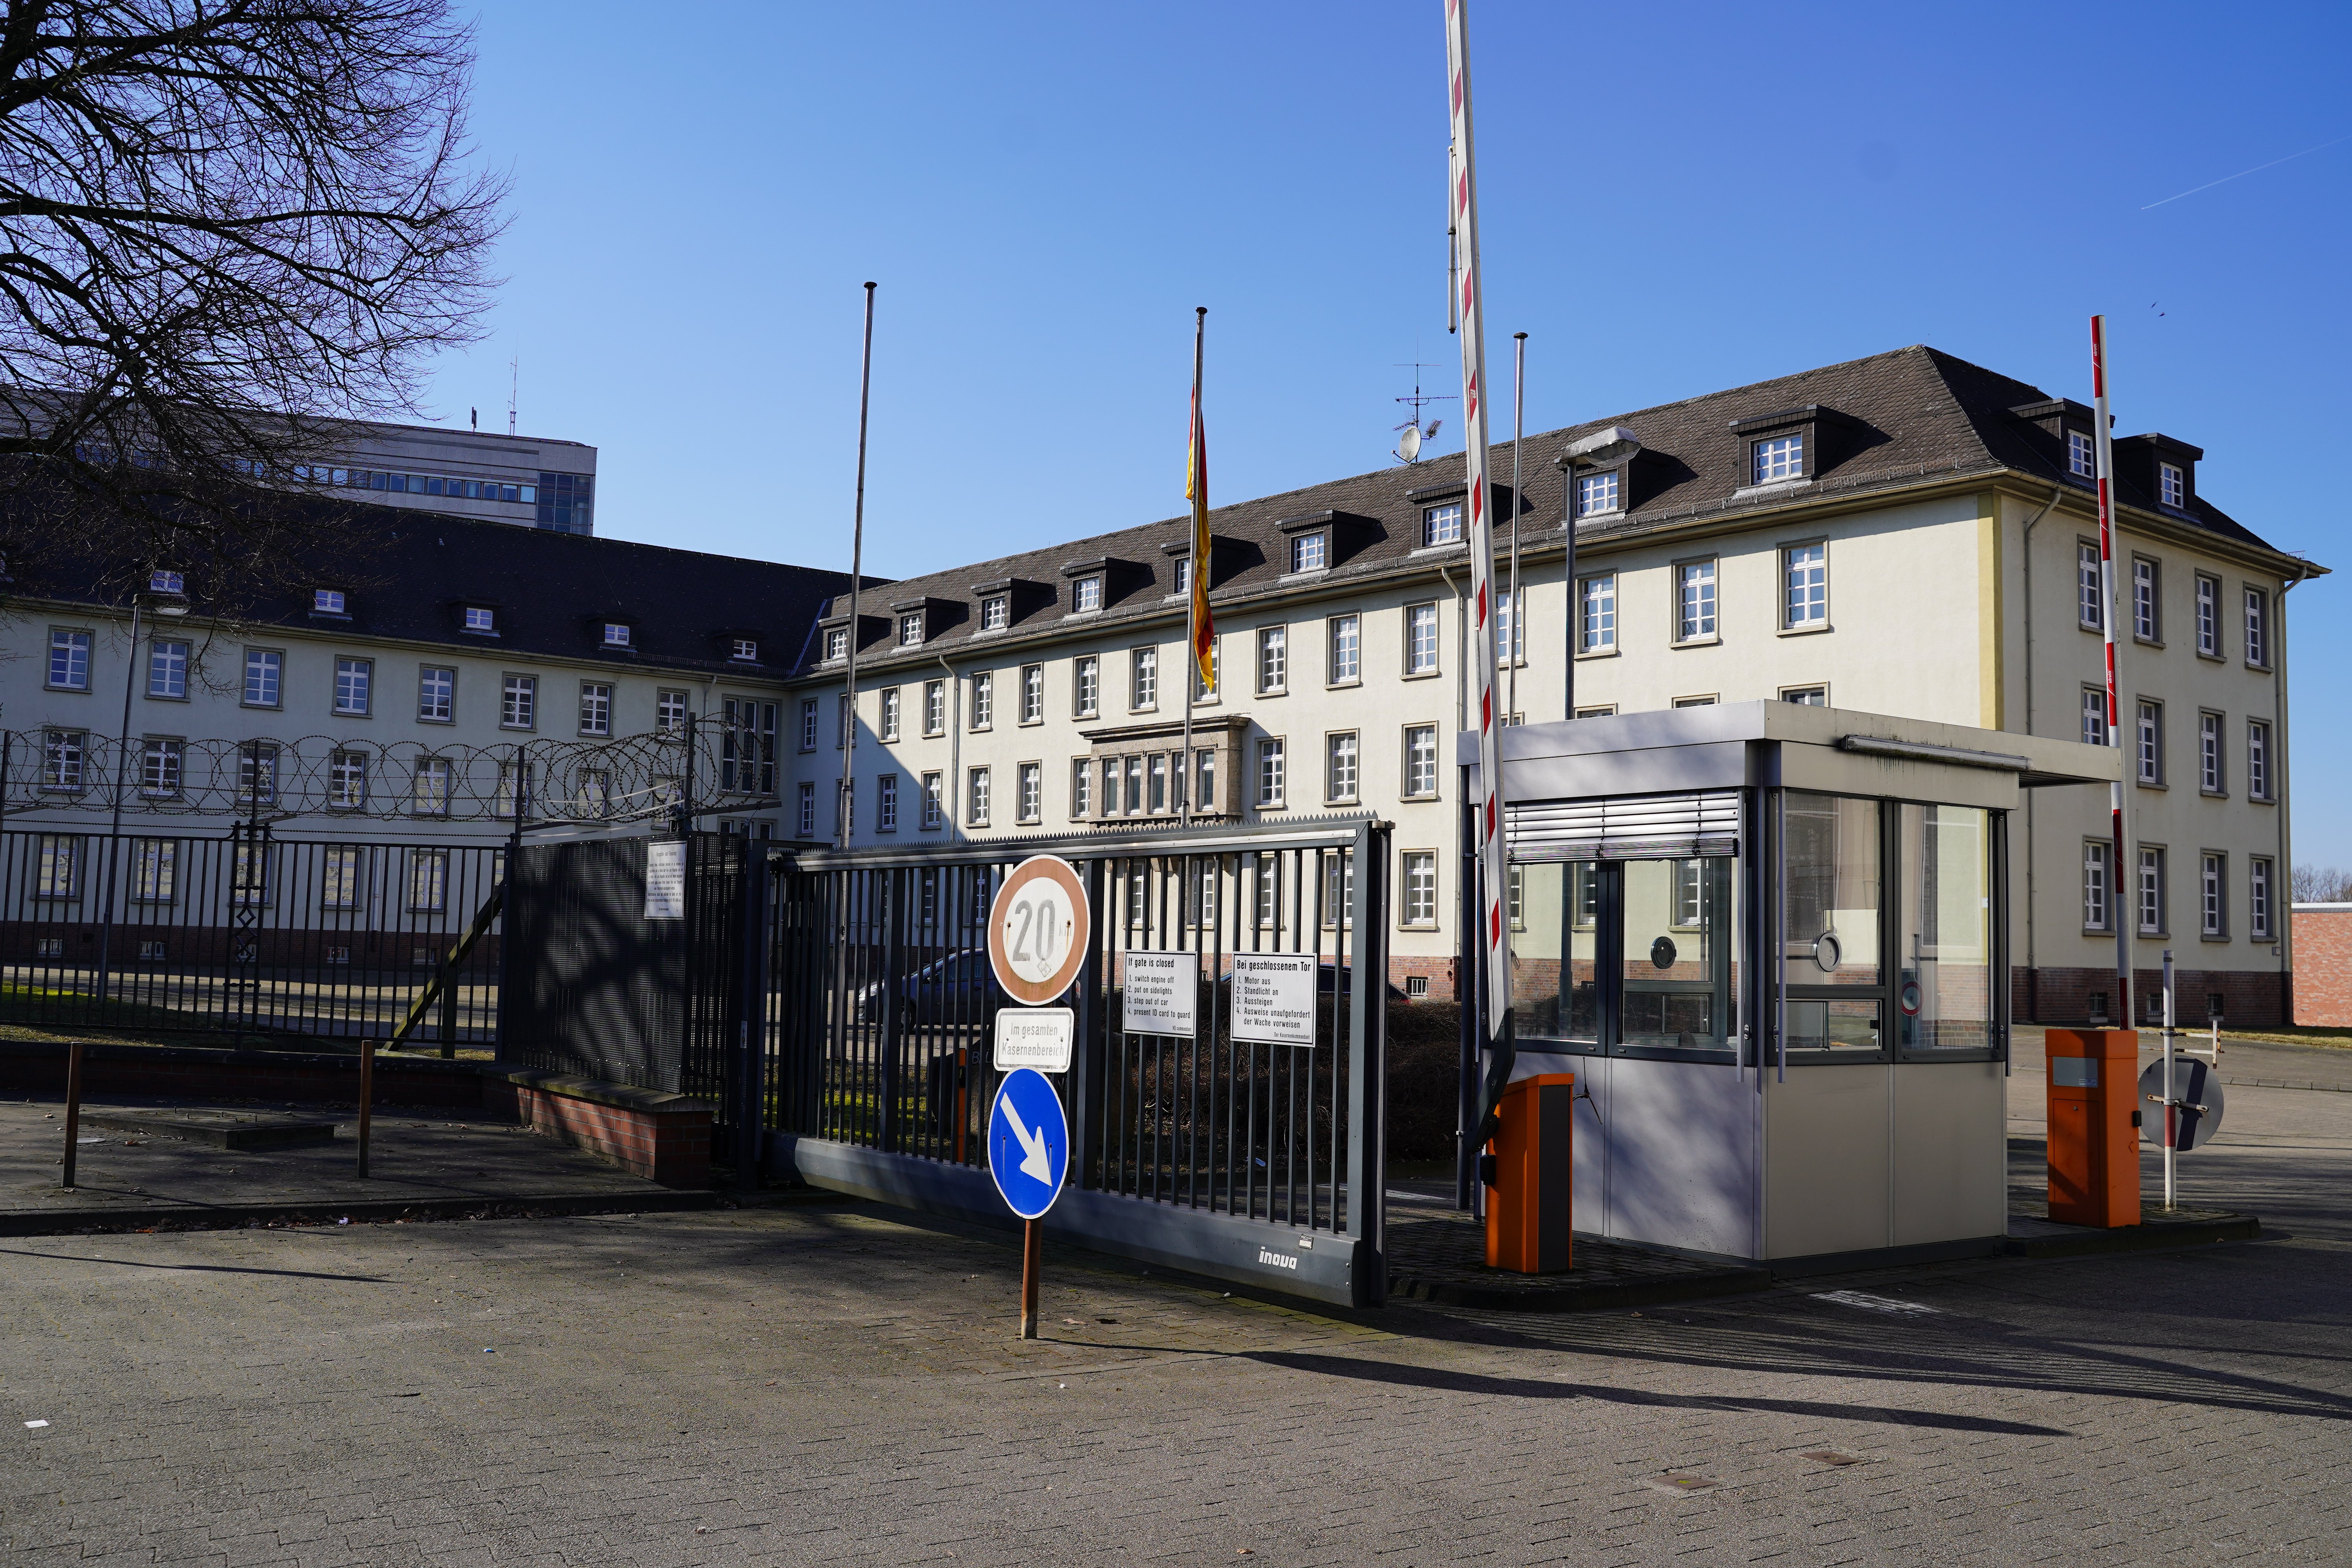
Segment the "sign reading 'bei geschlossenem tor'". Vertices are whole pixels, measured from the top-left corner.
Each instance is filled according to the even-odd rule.
[[[1314,954],[1236,953],[1232,957],[1232,1037],[1238,1040],[1306,1047],[1314,1046],[1318,961]]]

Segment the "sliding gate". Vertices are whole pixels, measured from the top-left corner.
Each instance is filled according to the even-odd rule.
[[[1073,1125],[1069,1184],[1045,1221],[1052,1233],[1091,1247],[1346,1304],[1381,1302],[1388,825],[1334,818],[1291,826],[996,841],[904,851],[799,852],[782,859],[768,910],[768,1163],[814,1184],[970,1218],[1010,1220],[986,1171],[985,1135],[1000,1076],[992,1062],[992,1018],[1004,1005],[987,960],[986,913],[1002,878],[1031,854],[1058,854],[1077,868],[1093,908],[1093,951],[1064,1003],[1076,1013],[1072,1069],[1055,1079]],[[1313,954],[1318,976],[1316,1039],[1311,1047],[1234,1038],[1229,1001],[1234,953]],[[1192,1038],[1124,1028],[1122,979],[1129,952],[1197,952],[1202,981]]]

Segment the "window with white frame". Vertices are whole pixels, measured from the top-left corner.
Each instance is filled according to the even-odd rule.
[[[2093,479],[2095,476],[2095,457],[2094,437],[2089,432],[2069,429],[2066,433],[2067,454],[2069,472],[2076,477]]]
[[[1100,811],[1107,816],[1119,815],[1121,808],[1121,762],[1116,758],[1105,758],[1100,762],[1101,782]]]
[[[35,897],[45,899],[72,899],[79,892],[80,836],[73,834],[44,833],[37,837],[37,861]]]
[[[1286,689],[1286,626],[1274,626],[1257,628],[1256,690],[1260,696],[1281,693]]]
[[[2221,853],[2205,852],[2200,855],[2200,936],[2210,939],[2226,938],[2226,857]]]
[[[243,704],[249,707],[275,708],[280,705],[283,657],[278,651],[249,648],[245,654]]]
[[[1498,665],[1506,666],[1525,661],[1525,641],[1523,614],[1526,589],[1523,585],[1516,595],[1506,587],[1496,593],[1495,626],[1496,639],[1495,655]]]
[[[140,903],[173,903],[176,897],[176,840],[166,838],[142,838],[133,840],[131,900]],[[157,962],[163,957],[160,950],[154,956]]]
[[[315,588],[313,594],[312,614],[339,616],[346,614],[346,595],[342,591],[328,588]]]
[[[181,739],[150,738],[143,742],[140,776],[141,793],[150,798],[162,799],[175,798],[181,794],[184,776],[184,743]]]
[[[445,848],[417,848],[409,850],[408,910],[418,912],[435,912],[446,910],[448,879],[448,851]]]
[[[1170,782],[1169,753],[1153,752],[1148,757],[1148,809],[1154,814],[1164,812],[1168,808]]]
[[[945,732],[948,706],[945,680],[934,679],[927,682],[924,690],[924,735],[936,737]]]
[[[972,674],[970,683],[971,697],[969,728],[973,731],[984,731],[992,727],[992,671],[979,671]]]
[[[1816,542],[1789,547],[1782,552],[1784,595],[1784,629],[1809,629],[1827,626],[1826,542]]]
[[[1614,703],[1591,706],[1579,706],[1574,712],[1574,718],[1580,720],[1601,718],[1613,716],[1617,713],[1617,707]]]
[[[991,770],[986,766],[970,768],[968,772],[967,809],[967,825],[971,826],[987,826],[990,817],[992,781]]]
[[[575,806],[580,816],[592,821],[609,816],[612,795],[610,771],[599,768],[583,768],[577,773]]]
[[[1020,722],[1024,724],[1041,724],[1045,716],[1045,673],[1043,665],[1031,665],[1023,668],[1021,673],[1021,705]]]
[[[420,721],[446,723],[454,721],[454,691],[456,672],[454,668],[426,666],[420,668],[417,718]]]
[[[2077,582],[2078,624],[2084,630],[2103,631],[2105,625],[2101,561],[2098,546],[2091,541],[2077,541]]]
[[[366,800],[367,761],[365,753],[356,750],[336,750],[330,753],[329,782],[329,807],[335,809],[355,809],[364,806]]]
[[[2109,929],[2109,861],[2111,846],[2105,841],[2085,840],[2083,848],[2083,925],[2086,931],[2103,931]]]
[[[1353,855],[1334,851],[1318,855],[1322,867],[1321,924],[1328,928],[1352,927],[1352,896],[1355,880]]]
[[[1282,868],[1283,856],[1272,853],[1258,853],[1254,857],[1251,876],[1255,895],[1255,924],[1261,929],[1276,929],[1281,922],[1283,882]]]
[[[2160,935],[2166,932],[2166,851],[2160,847],[2141,847],[2137,853],[2137,895],[2138,932],[2143,935]]]
[[[1512,930],[1522,931],[1526,929],[1525,886],[1525,866],[1515,863],[1507,867],[1507,920]]]
[[[2162,505],[2176,510],[2185,508],[2186,500],[2185,470],[2179,465],[2160,462],[2158,466],[2159,499]]]
[[[1437,857],[1433,851],[1406,851],[1402,857],[1402,895],[1401,925],[1411,928],[1434,927],[1437,921]]]
[[[508,673],[503,677],[499,727],[510,730],[527,730],[534,728],[537,677]]]
[[[817,748],[819,734],[819,700],[814,698],[803,698],[800,704],[799,750],[810,752]]]
[[[2255,941],[2273,941],[2273,861],[2266,857],[2250,858],[2248,872],[2249,910],[2249,935]]]
[[[187,679],[189,661],[189,644],[180,641],[161,639],[151,641],[147,695],[151,698],[179,700],[187,698]]]
[[[2220,658],[2219,606],[2221,585],[2218,579],[2200,574],[2194,579],[2195,590],[2196,647],[2200,657]]]
[[[1219,657],[1219,639],[1212,634],[1205,641],[1207,673],[1203,679],[1198,662],[1187,657],[1186,663],[1192,672],[1193,693],[1196,701],[1210,702],[1217,700],[1220,667]]]
[[[2248,587],[2244,594],[2244,616],[2245,663],[2255,668],[2267,668],[2270,663],[2267,632],[2267,595],[2261,590]]]
[[[924,615],[920,612],[902,614],[898,619],[898,643],[900,647],[918,647],[924,641]]]
[[[877,777],[877,794],[876,828],[877,832],[895,832],[898,826],[898,775],[894,773],[885,773]]]
[[[1438,732],[1435,725],[1416,725],[1407,727],[1404,732],[1404,796],[1416,799],[1435,798],[1439,788]]]
[[[1620,508],[1620,475],[1616,470],[1579,476],[1577,481],[1577,514],[1581,517],[1617,511]]]
[[[2248,721],[2246,725],[2247,745],[2247,793],[2250,799],[2267,802],[2273,799],[2269,762],[2270,725],[2266,721]]]
[[[1410,676],[1428,676],[1439,673],[1438,606],[1433,603],[1405,605],[1405,675]]]
[[[1092,815],[1092,795],[1093,766],[1090,759],[1076,759],[1072,764],[1071,815],[1074,818],[1084,818]]]
[[[495,635],[495,611],[490,606],[465,606],[463,612],[462,627],[466,632],[480,635]]]
[[[417,816],[438,817],[449,815],[451,794],[451,763],[446,759],[425,757],[415,762],[412,776],[411,812]]]
[[[338,716],[368,716],[371,707],[373,660],[362,658],[339,658],[336,662],[332,710]]]
[[[519,806],[528,816],[538,805],[535,764],[525,760],[519,767],[517,762],[511,760],[499,763],[493,805],[493,816],[510,819],[517,815]]]
[[[2158,566],[2157,563],[2144,558],[2135,558],[2132,563],[2134,636],[2137,640],[2153,643],[2160,640]]]
[[[824,647],[824,658],[826,662],[835,662],[846,660],[849,643],[847,628],[830,628],[825,632]]]
[[[1686,643],[1713,637],[1717,635],[1717,562],[1710,560],[1680,563],[1675,568],[1677,599],[1675,641]]]
[[[2137,783],[2152,785],[2164,783],[2162,748],[2162,704],[2141,699],[2136,705],[2136,745]]]
[[[880,714],[880,739],[887,742],[895,742],[902,738],[902,689],[892,687],[884,689],[881,695]]]
[[[1291,540],[1290,570],[1294,573],[1321,571],[1327,564],[1327,532],[1318,530],[1294,535]]]
[[[1331,804],[1352,803],[1358,796],[1360,773],[1359,737],[1356,731],[1343,731],[1327,736],[1326,777],[1325,801]]]
[[[1042,764],[1035,763],[1019,763],[1017,804],[1020,822],[1035,824],[1042,818]]]
[[[1072,594],[1073,613],[1091,613],[1101,610],[1103,601],[1103,579],[1098,574],[1078,577],[1073,584]]]
[[[613,648],[626,648],[632,646],[633,638],[632,627],[627,622],[603,622],[602,637],[603,646]]]
[[[1097,716],[1099,710],[1100,672],[1098,656],[1084,655],[1074,659],[1073,713],[1076,718],[1085,719]]]
[[[1803,474],[1803,439],[1801,435],[1790,435],[1753,442],[1752,483],[1759,485],[1801,478]]]
[[[44,731],[42,790],[55,792],[78,791],[84,787],[84,773],[87,752],[87,731],[78,730],[50,729]]]
[[[89,690],[90,633],[79,630],[52,629],[50,635],[47,685],[53,689],[75,691]]]
[[[1337,686],[1355,683],[1360,679],[1361,625],[1360,614],[1331,616],[1327,623],[1327,684]]]
[[[580,689],[579,733],[583,736],[601,738],[612,734],[613,686],[604,682],[583,682]]]
[[[1196,753],[1194,774],[1195,793],[1193,796],[1196,810],[1205,812],[1216,812],[1216,790],[1215,750],[1210,748],[1199,748]]]
[[[730,639],[730,660],[743,662],[757,662],[759,656],[759,646],[755,638],[735,637]]]
[[[1617,645],[1616,583],[1613,574],[1602,574],[1580,579],[1579,599],[1578,652],[1595,653],[1613,651]]]
[[[1424,548],[1458,542],[1464,538],[1464,510],[1461,502],[1425,507],[1423,519],[1422,544]]]
[[[814,837],[815,831],[815,785],[814,782],[804,781],[797,785],[796,835],[803,838]]]
[[[656,706],[656,728],[658,732],[666,734],[683,734],[688,708],[688,693],[683,689],[657,689]],[[813,730],[803,749],[814,749]]]
[[[1139,712],[1157,708],[1158,649],[1155,646],[1134,648],[1130,653],[1130,709]]]
[[[983,597],[981,604],[980,629],[983,631],[1001,631],[1009,627],[1009,595],[994,595]]]
[[[2208,711],[2200,714],[2200,790],[2205,794],[2218,795],[2224,793],[2223,734],[2224,721],[2221,714]]]
[[[2085,687],[2082,689],[2081,710],[2081,737],[2083,743],[2090,745],[2108,745],[2108,714],[2105,693],[2098,688]]]
[[[1171,596],[1184,595],[1190,592],[1192,562],[1189,557],[1180,557],[1175,561],[1174,582]]]
[[[1829,706],[1827,688],[1820,685],[1784,687],[1780,693],[1780,700],[1793,704],[1821,707]]]
[[[1284,805],[1285,777],[1285,750],[1283,739],[1268,737],[1259,740],[1257,750],[1257,775],[1256,804],[1262,807],[1278,807]]]
[[[1123,811],[1129,816],[1140,814],[1145,808],[1144,792],[1143,760],[1139,756],[1130,756],[1124,759]]]

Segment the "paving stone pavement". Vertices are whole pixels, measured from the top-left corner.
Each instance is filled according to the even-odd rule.
[[[2231,1100],[2235,1137],[2197,1155],[2197,1201],[2264,1213],[2261,1243],[2060,1262],[1989,1261],[1847,1277],[1686,1308],[1554,1317],[1409,1307],[1348,1316],[1261,1300],[1087,1255],[1048,1252],[1044,1341],[1011,1337],[1019,1256],[1008,1239],[863,1205],[661,1215],[62,1237],[0,1244],[0,1552],[21,1563],[832,1563],[1706,1564],[2352,1563],[2352,1215],[2344,1204],[2352,1129],[2344,1096],[2248,1089]]]

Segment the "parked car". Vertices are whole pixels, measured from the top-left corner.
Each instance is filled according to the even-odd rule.
[[[974,948],[950,954],[903,976],[898,984],[902,1023],[929,1025],[959,1021],[980,1022],[1008,998],[995,979],[987,952]],[[879,982],[865,986],[856,996],[856,1020],[861,1024],[879,1023],[884,987]]]

